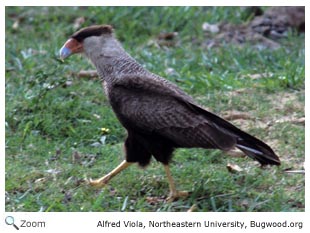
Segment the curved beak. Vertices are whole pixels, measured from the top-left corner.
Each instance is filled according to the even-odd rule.
[[[76,39],[70,38],[70,39],[66,41],[66,42],[62,47],[59,52],[60,58],[62,60],[66,59],[66,58],[75,53],[79,53],[83,52],[83,45],[82,43],[77,41]]]

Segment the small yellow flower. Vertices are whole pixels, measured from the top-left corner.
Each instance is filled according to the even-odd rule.
[[[110,131],[110,129],[106,128],[101,128],[101,133],[104,134],[108,134]]]

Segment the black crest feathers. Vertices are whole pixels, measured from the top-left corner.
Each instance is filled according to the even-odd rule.
[[[80,42],[81,42],[86,38],[92,36],[100,36],[103,34],[112,34],[113,32],[113,27],[109,25],[96,25],[84,28],[83,28],[76,32],[70,37],[73,38]]]

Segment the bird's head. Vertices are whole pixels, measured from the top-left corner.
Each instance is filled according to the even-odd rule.
[[[95,25],[89,27],[83,28],[76,32],[72,35],[70,37],[65,43],[59,51],[60,59],[64,60],[65,59],[71,55],[77,53],[88,53],[92,52],[86,50],[93,50],[98,49],[98,43],[102,43],[102,39],[103,40],[107,37],[111,37],[112,34],[113,36],[113,30],[112,26],[108,25]]]

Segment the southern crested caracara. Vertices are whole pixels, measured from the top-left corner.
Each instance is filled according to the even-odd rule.
[[[168,201],[182,196],[186,196],[187,192],[177,191],[168,166],[175,148],[190,148],[197,147],[209,149],[218,149],[227,151],[237,147],[248,156],[264,165],[280,165],[280,160],[270,147],[258,139],[246,133],[214,114],[207,111],[196,103],[193,98],[182,91],[174,84],[155,74],[148,71],[129,55],[125,51],[115,37],[111,25],[97,25],[84,28],[73,34],[60,50],[60,58],[64,59],[75,53],[84,53],[95,66],[100,77],[104,84],[104,88],[109,101],[118,119],[126,129],[128,134],[125,144],[126,158],[122,163],[109,173],[101,178],[88,181],[92,186],[103,187],[110,179],[133,163],[137,163],[143,167],[148,165],[152,156],[163,164],[168,178],[170,190]]]

